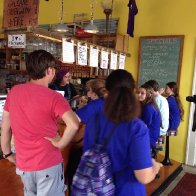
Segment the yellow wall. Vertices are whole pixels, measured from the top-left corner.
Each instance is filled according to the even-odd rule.
[[[189,115],[189,103],[185,101],[185,97],[191,94],[193,73],[195,53],[195,41],[196,29],[194,20],[196,17],[196,4],[194,0],[166,0],[162,1],[156,0],[136,0],[139,11],[135,18],[135,37],[129,39],[129,53],[131,53],[131,58],[127,58],[126,63],[126,69],[132,73],[137,80],[138,64],[138,46],[139,36],[153,35],[151,36],[162,35],[185,35],[183,56],[181,72],[180,87],[180,93],[185,112],[184,121],[180,124],[179,133],[177,137],[171,137],[170,142],[170,158],[174,159],[180,162],[185,162],[187,131]],[[40,0],[39,20],[39,24],[47,24],[58,23],[60,19],[60,10],[61,0],[50,0],[48,1]],[[88,13],[90,16],[90,4],[91,0],[74,0],[68,1],[64,1],[64,16],[65,22],[71,22],[73,19],[73,13]],[[127,25],[128,9],[127,5],[129,0],[115,0],[115,5],[112,17],[120,17],[118,29],[118,33],[122,34],[126,34]],[[105,17],[101,8],[100,3],[101,0],[95,0],[94,18],[99,19]],[[3,1],[1,0],[0,3],[0,26],[2,23],[2,11]]]

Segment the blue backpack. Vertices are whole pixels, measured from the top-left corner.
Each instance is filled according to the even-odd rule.
[[[111,161],[106,149],[106,146],[112,135],[116,127],[115,125],[111,131],[110,131],[108,139],[104,139],[102,143],[100,144],[95,143],[95,145],[84,153],[81,158],[81,160],[73,179],[71,191],[71,196],[114,196],[115,194],[115,187],[114,180],[112,172]],[[96,126],[95,135],[95,141],[97,140],[98,136],[98,126]]]

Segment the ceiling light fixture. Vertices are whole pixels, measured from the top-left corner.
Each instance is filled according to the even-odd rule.
[[[114,0],[102,0],[101,3],[101,5],[103,9],[106,16],[106,34],[110,33],[109,32],[109,25],[110,15],[112,14],[113,8]]]
[[[62,0],[61,7],[61,14],[60,23],[55,26],[54,25],[53,31],[57,32],[62,33],[68,32],[69,30],[66,24],[63,23],[63,18],[64,4],[64,0]]]
[[[91,21],[90,22],[84,29],[85,33],[86,32],[95,34],[99,32],[99,31],[97,27],[93,22],[94,18],[94,0],[91,0]]]

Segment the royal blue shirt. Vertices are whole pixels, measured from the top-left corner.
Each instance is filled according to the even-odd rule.
[[[146,195],[145,185],[140,183],[136,178],[134,174],[134,170],[138,170],[147,168],[152,167],[152,163],[150,149],[150,145],[149,138],[148,129],[144,123],[140,119],[136,119],[129,122],[125,122],[118,125],[113,134],[112,137],[107,145],[107,149],[112,163],[112,170],[115,177],[116,191],[116,195],[121,196],[129,195],[134,196],[142,196]],[[84,152],[90,148],[95,144],[95,135],[96,117],[98,114],[98,129],[99,131],[98,138],[99,136],[98,143],[101,143],[113,127],[114,123],[107,118],[103,113],[104,101],[103,99],[99,99],[91,102],[84,107],[76,111],[76,112],[86,126],[84,140],[84,146],[83,148]]]
[[[167,99],[169,107],[169,129],[167,130],[177,130],[178,127],[180,123],[180,111],[176,100],[175,97],[171,96],[170,95]]]
[[[143,109],[142,113],[141,118],[144,122],[148,128],[149,129],[150,141],[151,147],[155,147],[156,145],[156,143],[160,135],[160,131],[161,119],[159,111],[150,103],[147,103],[143,108]]]

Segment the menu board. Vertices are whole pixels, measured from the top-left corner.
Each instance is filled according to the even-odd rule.
[[[36,26],[38,23],[38,14],[39,4],[39,0],[4,0],[3,20],[3,27],[6,28],[15,28],[31,26]]]
[[[184,36],[180,35],[173,35],[169,36],[150,36],[142,37],[140,38],[139,55],[139,63],[138,82],[139,86],[145,83],[146,81],[151,80],[156,80],[159,84],[160,87],[165,87],[166,83],[170,82],[174,82],[173,81],[178,83],[180,75],[182,56]]]

